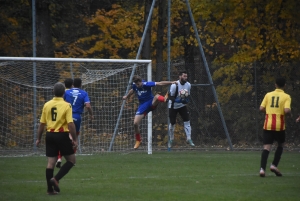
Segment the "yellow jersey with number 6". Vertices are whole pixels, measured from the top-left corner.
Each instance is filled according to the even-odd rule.
[[[72,109],[71,104],[66,102],[62,97],[54,97],[53,99],[49,101],[44,105],[40,122],[43,123],[47,124],[47,129],[45,129],[49,132],[69,132],[68,125],[68,123],[73,122],[72,113]]]
[[[280,131],[285,130],[285,115],[284,108],[291,109],[290,104],[291,106],[291,97],[282,90],[281,89],[277,89],[274,91],[270,92],[266,94],[261,104],[261,106],[265,108],[266,109],[266,113],[265,118],[263,129],[266,130]]]

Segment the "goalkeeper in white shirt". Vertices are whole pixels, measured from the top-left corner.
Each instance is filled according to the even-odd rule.
[[[169,103],[168,101],[169,115],[170,122],[169,127],[169,137],[168,148],[171,148],[173,140],[174,140],[174,133],[176,121],[176,117],[178,113],[179,113],[183,120],[184,124],[184,130],[186,134],[187,143],[191,146],[195,146],[191,138],[191,130],[189,114],[186,104],[189,102],[190,96],[191,85],[187,80],[188,76],[186,71],[181,71],[179,74],[179,80],[177,81],[178,85],[174,84],[171,85],[168,95]],[[181,95],[181,90],[184,90],[186,94],[182,93]]]

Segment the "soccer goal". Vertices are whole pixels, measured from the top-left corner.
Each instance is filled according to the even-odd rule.
[[[137,74],[147,80],[151,80],[151,60],[96,59],[46,58],[6,57],[0,57],[0,144],[2,153],[20,154],[33,153],[44,153],[45,147],[44,141],[39,148],[35,147],[35,142],[37,134],[37,129],[42,108],[45,102],[53,98],[53,85],[58,81],[62,82],[67,78],[81,78],[83,83],[82,89],[87,91],[91,101],[91,105],[94,112],[94,121],[90,120],[86,111],[82,115],[82,121],[80,133],[79,149],[78,153],[87,154],[113,152],[125,152],[132,151],[135,142],[133,124],[134,115],[138,106],[138,100],[133,96],[125,102],[122,98],[130,88],[132,75]],[[148,113],[148,118],[144,118],[140,127],[144,144],[139,149],[151,155],[152,151],[152,114]]]

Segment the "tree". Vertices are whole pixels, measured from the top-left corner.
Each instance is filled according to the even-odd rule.
[[[233,55],[227,55],[223,54],[215,57],[214,65],[215,67],[213,76],[215,80],[222,80],[223,84],[218,86],[217,90],[219,91],[221,101],[229,101],[231,96],[251,92],[252,88],[249,84],[253,79],[253,62],[261,62],[259,71],[262,73],[261,80],[264,82],[270,82],[276,74],[281,74],[288,78],[292,76],[295,81],[297,75],[294,65],[289,65],[300,59],[299,43],[300,41],[298,37],[300,29],[299,22],[299,13],[297,9],[300,5],[299,1],[294,0],[266,1],[260,1],[250,0],[246,1],[240,0],[231,0],[226,2],[217,1],[213,3],[202,1],[195,6],[193,10],[195,18],[201,18],[206,21],[206,25],[202,29],[206,44],[206,51],[215,54],[214,47],[218,44],[222,44],[233,50]],[[292,72],[295,72],[294,77]]]
[[[158,3],[158,16],[157,33],[156,31],[157,36],[156,37],[157,39],[155,43],[156,53],[155,57],[156,59],[156,74],[155,79],[156,81],[160,81],[162,78],[162,73],[163,66],[162,66],[164,62],[163,58],[164,50],[164,43],[165,45],[164,37],[166,24],[167,16],[166,9],[167,11],[167,1],[163,0],[159,0]]]
[[[32,42],[31,21],[31,13],[27,10],[31,10],[30,5],[28,1],[14,0],[1,0],[0,13],[0,54],[3,56],[32,56],[32,45],[31,40]]]

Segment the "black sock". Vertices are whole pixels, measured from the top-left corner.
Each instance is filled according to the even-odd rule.
[[[58,181],[65,176],[74,165],[72,162],[68,161],[60,168],[60,169],[58,173],[56,174],[55,179]]]
[[[278,146],[275,152],[274,159],[272,163],[274,165],[277,167],[279,163],[281,156],[283,152],[283,147],[279,146]]]
[[[261,156],[261,169],[262,167],[265,171],[266,169],[267,161],[269,153],[269,151],[265,149],[264,149]]]
[[[52,186],[50,182],[50,179],[53,178],[54,169],[50,169],[46,168],[46,178],[48,190],[50,192],[54,191],[53,190]]]

